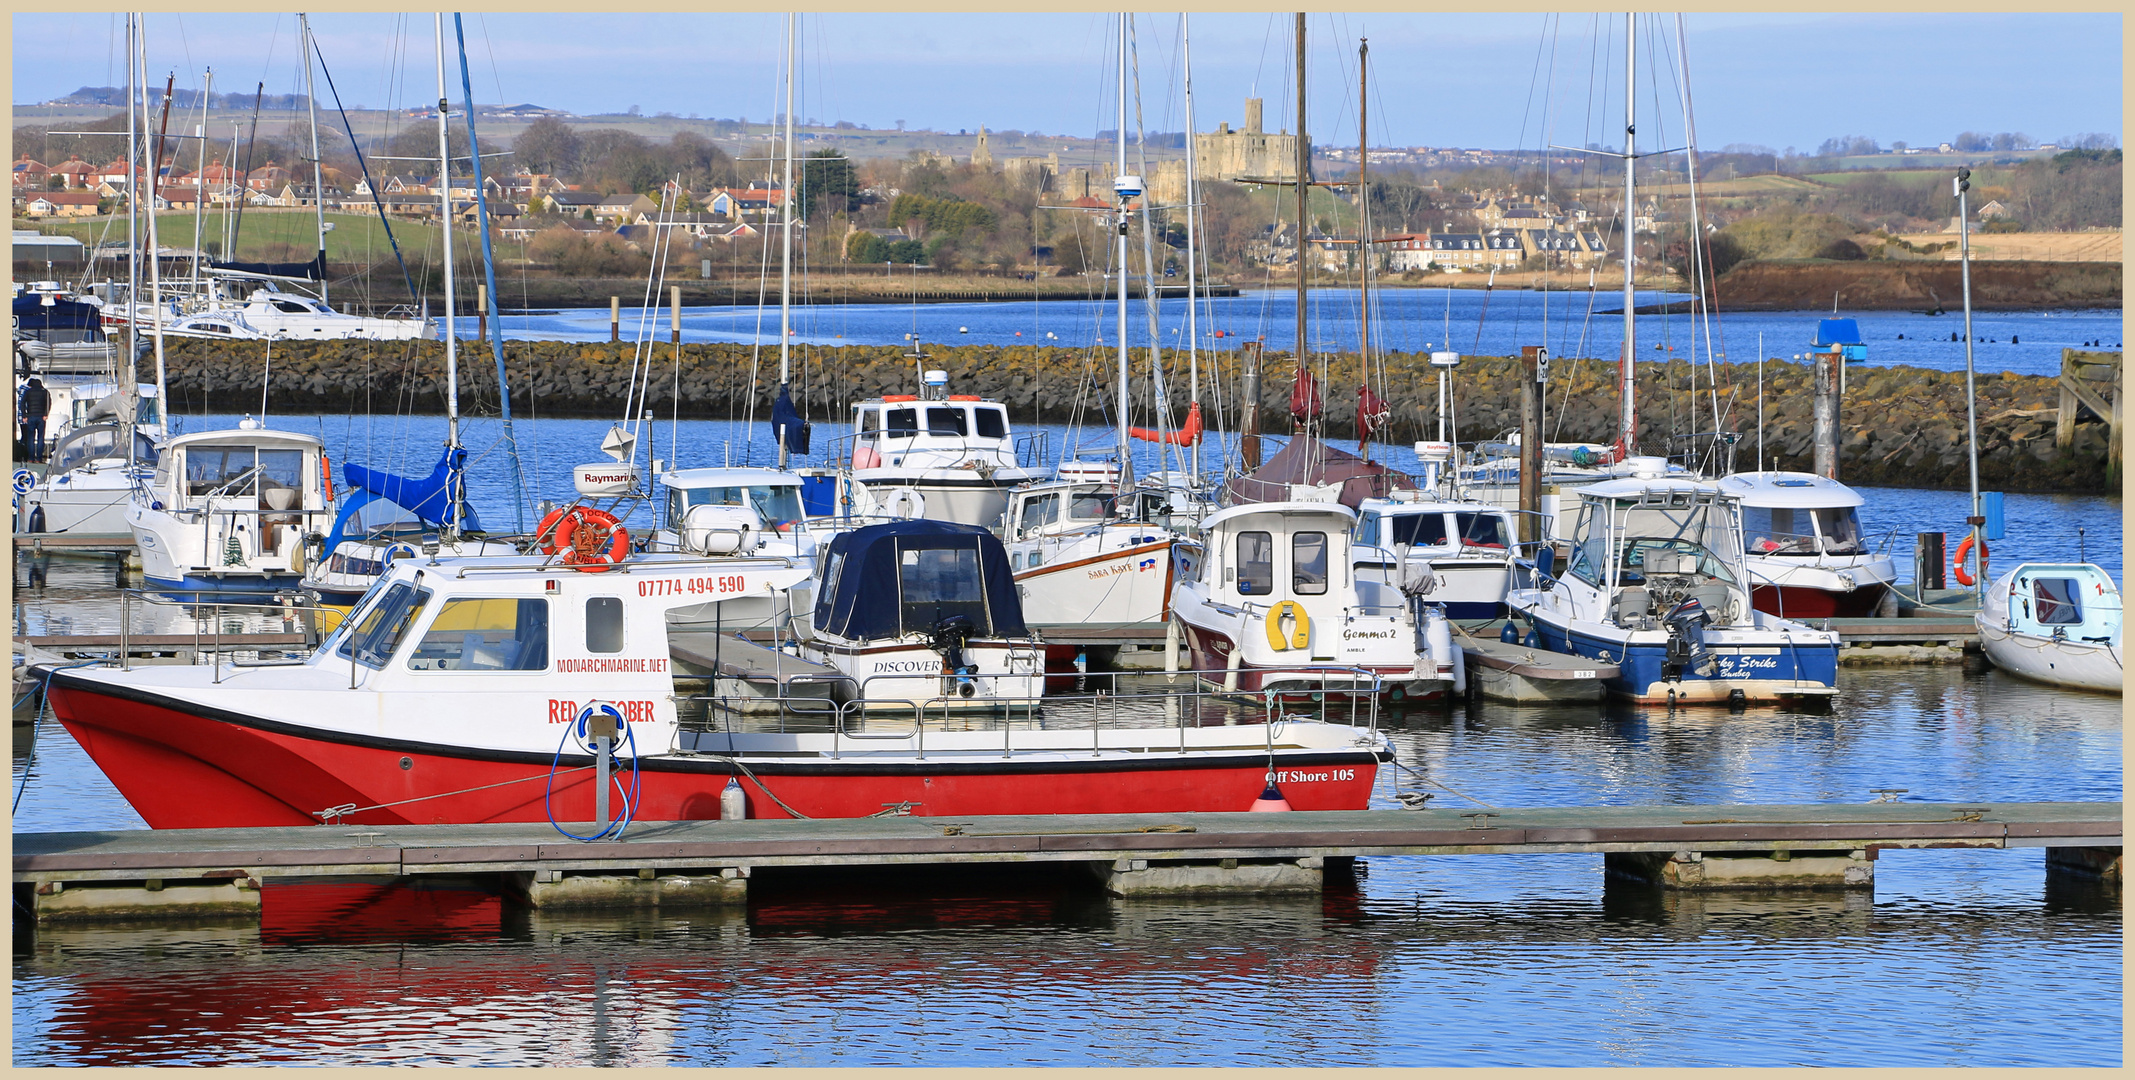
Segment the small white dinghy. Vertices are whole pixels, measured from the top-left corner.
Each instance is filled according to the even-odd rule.
[[[2119,590],[2109,573],[2093,563],[2025,563],[2003,575],[1989,588],[1975,620],[1984,651],[1996,666],[2024,678],[2067,687],[2122,693],[2122,604]]]

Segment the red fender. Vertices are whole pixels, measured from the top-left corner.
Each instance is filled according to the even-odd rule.
[[[1185,425],[1179,430],[1166,435],[1153,429],[1130,427],[1128,431],[1131,437],[1151,442],[1166,442],[1183,446],[1193,445],[1198,442],[1203,432],[1200,404],[1195,402],[1190,407]]]

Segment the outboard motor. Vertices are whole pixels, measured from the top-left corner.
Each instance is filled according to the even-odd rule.
[[[952,615],[939,620],[929,632],[929,646],[943,657],[943,689],[945,694],[952,692],[963,698],[973,697],[976,693],[977,666],[966,661],[965,646],[975,627],[969,616]]]
[[[1661,620],[1669,633],[1663,667],[1663,679],[1678,680],[1687,669],[1709,677],[1713,672],[1716,663],[1707,650],[1703,631],[1711,622],[1710,613],[1696,597],[1689,597],[1678,604]]]

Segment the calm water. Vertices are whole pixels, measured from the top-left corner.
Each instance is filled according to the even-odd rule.
[[[261,919],[230,925],[47,929],[16,936],[13,1009],[15,1065],[333,1064],[700,1065],[2119,1065],[2122,1060],[2122,924],[2118,908],[2092,888],[2047,882],[2041,851],[1887,853],[1873,895],[1672,896],[1606,883],[1600,856],[1372,858],[1360,880],[1313,901],[1127,902],[1058,872],[756,877],[746,911],[563,916],[522,910],[469,881],[398,890],[370,885],[269,886]],[[2048,690],[1975,667],[1848,668],[1830,714],[1494,706],[1410,712],[1387,721],[1401,758],[1446,787],[1494,806],[1868,801],[1879,787],[1936,802],[2121,799],[2121,699]],[[17,831],[141,828],[142,823],[63,730],[16,728]],[[2117,498],[2009,494],[2009,535],[1994,560],[2073,557],[2079,525],[2091,558],[2119,573],[2123,538]],[[17,632],[112,630],[118,617],[112,563],[17,559]],[[426,473],[444,433],[442,418],[273,417],[272,426],[323,434],[334,457]],[[564,466],[595,458],[604,421],[542,421],[519,428],[528,471],[546,498],[568,497]],[[1964,493],[1865,489],[1864,525],[1874,533],[1963,528]],[[474,497],[494,524],[511,522],[496,423],[472,424]],[[735,425],[704,421],[672,433],[685,465],[715,464],[747,447]],[[134,615],[136,628],[175,625],[176,608]],[[1393,807],[1394,770],[1384,770],[1374,805]],[[667,457],[672,430],[662,423],[649,437]],[[192,431],[233,419],[191,418]]]
[[[1009,1065],[2120,1065],[2122,917],[2097,889],[2046,881],[2041,852],[1886,852],[1873,895],[1675,896],[1606,883],[1600,856],[1371,858],[1360,881],[1310,901],[1147,902],[1110,899],[1064,871],[756,877],[745,911],[562,916],[519,909],[471,881],[407,888],[269,885],[257,923],[48,929],[17,935],[13,979],[14,1064]],[[1449,788],[1496,806],[1727,802],[1867,802],[1872,788],[1906,787],[1909,799],[1969,802],[2121,798],[2120,700],[2030,687],[1990,672],[1949,668],[1850,669],[1831,715],[1482,707],[1406,714],[1389,722],[1401,757]],[[140,823],[64,733],[46,729],[16,817],[17,831],[140,827]],[[1374,801],[1391,807],[1391,769]]]
[[[1556,356],[1616,357],[1622,336],[1620,310],[1621,292],[1540,292],[1442,289],[1388,289],[1375,295],[1374,341],[1381,347],[1408,352],[1450,349],[1468,355],[1517,355],[1520,346],[1543,344]],[[1042,344],[1081,347],[1116,338],[1116,302],[1076,301],[797,305],[793,340],[806,345],[904,345],[910,334],[929,344]],[[2027,312],[1974,312],[1976,370],[2057,375],[2061,349],[2093,342],[2119,348],[2123,317],[2115,308]],[[1761,335],[1765,356],[1786,358],[1809,350],[1826,311],[1735,313],[1724,311],[1709,329],[1685,315],[1638,317],[1640,356],[1706,357],[1709,351],[1744,362],[1756,359]],[[1858,319],[1870,362],[1961,371],[1964,365],[1962,313],[1930,316],[1914,312],[1854,312],[1841,309],[1836,316]],[[1228,349],[1260,336],[1273,351],[1295,346],[1295,291],[1253,289],[1240,296],[1206,300],[1196,323],[1206,348]],[[685,341],[777,343],[780,323],[774,287],[767,306],[686,306],[681,313]],[[608,341],[611,331],[606,307],[504,317],[504,332],[512,338]],[[1358,345],[1358,291],[1316,288],[1308,300],[1314,349],[1354,350]],[[664,309],[651,318],[627,308],[621,317],[624,340],[668,341],[670,316]],[[1158,337],[1167,347],[1183,344],[1187,317],[1183,299],[1160,304]],[[1140,346],[1149,340],[1145,307],[1135,300],[1129,310],[1129,342]],[[1640,293],[1641,306],[1685,297]]]

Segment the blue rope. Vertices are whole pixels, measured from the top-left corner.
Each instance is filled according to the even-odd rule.
[[[627,722],[623,723],[624,743],[629,749],[630,786],[626,789],[622,787],[620,775],[611,772],[611,781],[615,783],[623,802],[622,813],[615,821],[605,824],[600,831],[590,835],[573,834],[556,821],[552,805],[553,783],[565,745],[575,734],[583,738],[592,710],[590,706],[575,723],[567,726],[559,742],[545,786],[544,797],[544,810],[549,823],[562,835],[575,840],[590,842],[612,838],[619,839],[634,817],[641,792],[642,773],[638,764],[633,730]]]
[[[32,697],[39,697],[38,711],[33,722],[33,731],[28,753],[11,806],[11,813],[17,809],[26,790],[27,782],[34,768],[37,743],[46,709],[49,703],[48,689],[50,676],[48,672],[46,679],[14,703],[18,708]],[[100,661],[86,661],[51,669],[56,671],[97,665]]]

